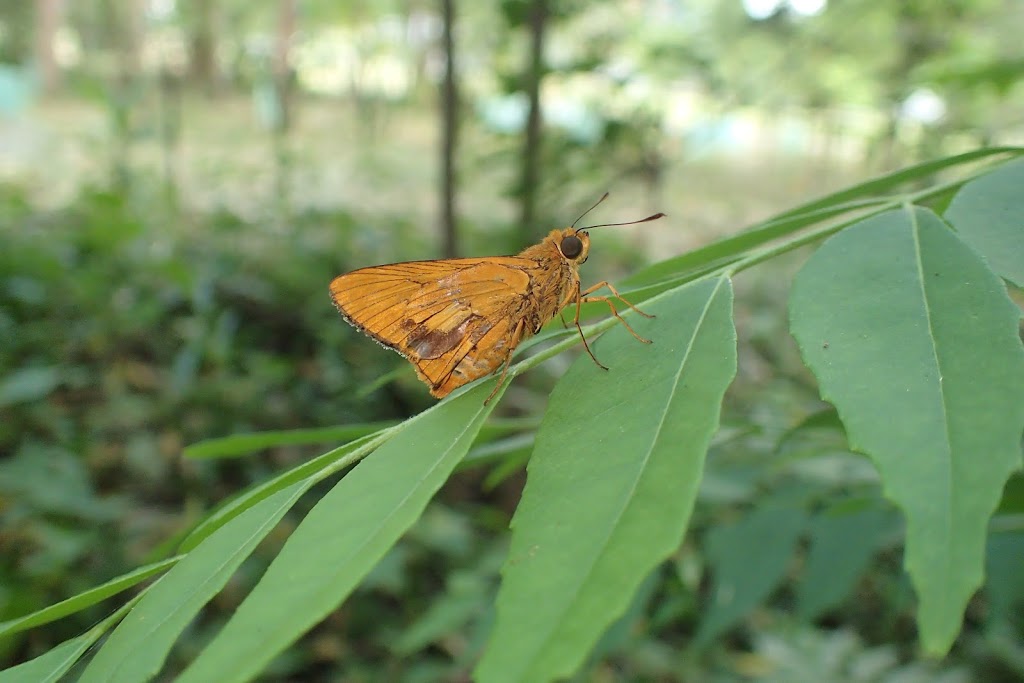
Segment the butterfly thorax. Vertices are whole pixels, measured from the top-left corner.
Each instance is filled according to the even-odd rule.
[[[531,286],[527,325],[532,333],[557,315],[568,299],[578,288],[579,276],[578,272],[579,264],[585,261],[589,252],[589,236],[584,232],[577,233],[573,228],[553,230],[539,243],[524,250],[517,257],[531,260],[537,265],[530,269]],[[576,246],[580,249],[573,259],[569,257],[561,250],[565,244]],[[579,239],[579,244],[573,245],[565,241],[572,238]]]

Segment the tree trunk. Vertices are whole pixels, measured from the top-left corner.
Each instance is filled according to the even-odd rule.
[[[275,44],[272,60],[272,67],[275,75],[289,71],[289,56],[292,38],[297,28],[298,0],[281,0],[279,10]]]
[[[143,4],[144,0],[121,0],[115,4],[116,25],[119,35],[117,40],[119,56],[119,67],[123,78],[128,82],[137,84],[142,75],[142,51],[144,39],[145,24]]]
[[[281,108],[281,131],[287,131],[290,127],[292,113],[291,109],[293,85],[292,71],[289,60],[290,51],[292,40],[297,28],[298,6],[298,0],[281,0],[279,10],[275,44],[271,64],[271,69]]]
[[[127,191],[132,181],[131,163],[132,147],[135,140],[135,118],[138,114],[136,105],[140,99],[141,85],[141,48],[143,40],[143,18],[141,0],[104,0],[98,4],[106,37],[115,55],[115,68],[109,83],[106,101],[111,124],[111,139],[108,147],[110,155],[112,184],[121,191]]]
[[[290,180],[292,164],[292,157],[288,142],[288,134],[294,123],[294,105],[293,100],[294,80],[289,58],[292,40],[297,28],[298,8],[298,0],[280,0],[275,43],[270,66],[274,93],[278,108],[278,119],[273,122],[271,131],[275,160],[275,196],[277,201],[279,218],[283,225],[289,222],[291,214]]]
[[[441,145],[441,160],[442,164],[441,183],[441,229],[443,241],[443,257],[452,259],[458,254],[456,216],[456,174],[455,161],[458,131],[458,93],[454,39],[455,17],[454,0],[442,0],[443,22],[443,48],[446,60],[445,76],[441,93],[442,126]]]
[[[536,212],[537,192],[540,180],[541,131],[542,115],[540,95],[540,87],[544,69],[543,58],[544,37],[547,15],[546,0],[532,0],[528,18],[528,25],[531,35],[530,61],[525,81],[525,85],[529,100],[529,108],[522,159],[520,232],[524,246],[535,243],[545,232],[536,225]]]
[[[35,60],[37,67],[40,86],[43,92],[49,94],[55,92],[60,86],[61,74],[54,52],[54,39],[56,32],[60,25],[63,12],[63,0],[36,0],[35,7]]]
[[[216,58],[216,39],[217,35],[216,20],[216,0],[192,0],[190,6],[194,19],[189,38],[190,53],[189,68],[191,78],[207,95],[214,95],[219,91],[220,79]]]

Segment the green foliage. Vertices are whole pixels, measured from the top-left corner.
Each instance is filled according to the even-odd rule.
[[[803,578],[798,587],[797,603],[799,616],[809,622],[840,606],[847,597],[855,591],[857,583],[863,576],[875,556],[899,537],[900,529],[892,511],[872,506],[851,510],[849,505],[836,505],[809,520],[808,539],[809,547],[803,572]]]
[[[30,661],[0,672],[0,679],[7,683],[49,683],[59,681],[86,653],[94,644],[127,615],[142,598],[145,592],[127,602],[119,609],[78,637],[65,642]]]
[[[161,539],[196,523],[195,513],[181,514],[181,503],[199,510],[237,490],[266,481],[277,467],[255,461],[230,469],[200,462],[182,468],[179,458],[182,445],[208,435],[251,431],[255,426],[285,429],[406,415],[405,399],[385,391],[359,398],[355,388],[396,366],[400,359],[366,350],[349,353],[358,336],[339,325],[325,286],[333,275],[346,269],[344,258],[365,259],[363,243],[351,237],[358,227],[349,215],[313,213],[296,215],[297,239],[225,212],[187,217],[142,195],[146,186],[138,184],[139,195],[87,189],[61,209],[38,210],[13,186],[0,193],[0,448],[0,522],[4,529],[0,567],[0,619],[12,619],[52,604],[60,611],[37,613],[42,623],[80,611],[55,627],[57,636],[82,631],[107,615],[97,603],[149,576],[153,572],[130,573],[94,590],[85,590],[138,565],[165,558],[174,546],[149,554]],[[280,463],[305,458],[310,436],[329,441],[361,433],[347,428],[263,437],[254,446],[272,451]],[[195,531],[205,534],[234,515],[230,507]],[[19,635],[0,646],[3,652],[27,642]],[[279,257],[286,247],[306,263]],[[7,634],[33,625],[25,622]]]
[[[610,356],[623,385],[618,392],[607,391],[608,374],[582,356],[555,388],[528,466],[528,483],[512,523],[513,541],[504,570],[491,644],[477,670],[479,680],[541,680],[570,675],[606,628],[624,612],[641,581],[680,545],[696,496],[708,443],[717,426],[721,397],[735,373],[735,331],[731,322],[732,290],[728,278],[699,281],[648,300],[645,307],[656,319],[635,322],[638,333],[660,340],[654,348],[641,345],[622,327],[609,331],[594,347],[596,353]]]
[[[468,450],[494,405],[482,403],[490,392],[490,383],[484,383],[407,421],[372,457],[359,465],[319,501],[293,535],[230,622],[204,652],[178,679],[184,681],[249,681],[278,653],[332,611],[355,587],[417,518]]]
[[[1024,159],[1007,164],[999,173],[979,179],[957,194],[945,213],[946,217],[956,228],[958,234],[977,251],[984,256],[995,273],[1020,287],[1024,287],[1024,254],[1021,247],[1020,223],[1015,210],[1018,205],[1020,189],[1024,184]]]
[[[35,612],[25,617],[0,623],[0,637],[17,633],[76,613],[111,596],[115,595],[144,581],[151,577],[162,573],[174,565],[181,558],[177,556],[145,566],[60,602]]]
[[[898,573],[873,571],[876,608],[864,607],[866,637],[893,642],[901,616],[913,608],[922,649],[943,655],[961,630],[965,606],[990,568],[991,634],[1022,628],[1012,617],[1022,598],[1017,559],[1022,532],[1013,526],[1024,417],[1024,355],[1018,329],[1020,314],[992,266],[1024,259],[1024,240],[1004,229],[992,254],[985,239],[967,245],[972,207],[999,206],[1004,221],[1024,220],[1024,205],[1004,189],[1019,175],[1019,162],[989,164],[946,182],[900,194],[901,184],[986,158],[1019,156],[1020,150],[988,150],[934,162],[858,186],[776,217],[737,236],[634,274],[633,298],[657,318],[628,318],[654,345],[639,344],[613,317],[587,327],[595,352],[612,370],[604,373],[582,354],[556,386],[534,439],[532,421],[487,422],[505,391],[484,405],[495,379],[481,381],[405,422],[328,431],[309,429],[209,442],[192,453],[205,459],[240,455],[244,449],[356,439],[254,486],[209,514],[177,545],[180,555],[3,626],[9,634],[67,615],[168,568],[140,597],[92,629],[24,665],[0,673],[0,681],[59,678],[105,630],[118,626],[84,670],[85,680],[145,680],[165,669],[169,648],[281,518],[315,486],[358,461],[300,522],[236,612],[187,665],[183,680],[250,680],[267,667],[281,676],[299,666],[288,647],[348,600],[353,620],[360,614],[358,586],[407,595],[402,571],[416,542],[438,549],[453,560],[446,587],[387,638],[386,651],[414,661],[420,676],[450,677],[477,664],[477,680],[550,680],[614,663],[628,677],[673,676],[705,658],[758,613],[775,614],[795,561],[804,559],[803,577],[795,585],[796,614],[804,620],[851,609],[865,572],[899,544],[900,527],[886,498],[897,506],[906,524],[904,565],[917,597],[911,605]],[[791,326],[801,354],[835,412],[785,391],[760,408],[792,413],[792,422],[726,410],[719,429],[721,399],[736,370],[733,280],[762,263],[829,236],[799,271],[790,297]],[[532,441],[533,449],[492,614],[501,544],[481,544],[428,503],[462,461],[509,476]],[[871,656],[840,635],[810,637],[801,625],[791,636],[754,631],[753,649],[782,681],[796,662],[818,661],[815,675],[855,681]],[[540,337],[556,343],[512,367],[514,377],[578,343],[574,336],[558,330]],[[878,680],[937,673],[931,668],[902,667],[889,650],[877,651]],[[11,396],[50,395],[64,385],[15,379]],[[941,197],[960,187],[944,218],[911,202]],[[373,676],[390,675],[354,653],[339,666]],[[702,570],[711,576],[706,600],[697,595]],[[1012,668],[1016,650],[1002,645],[1004,666]],[[657,571],[668,559],[677,572]]]
[[[902,508],[908,523],[905,565],[914,583],[922,607],[918,619],[923,647],[932,654],[945,654],[958,632],[965,604],[982,582],[985,531],[1010,473],[1020,467],[1021,426],[1024,422],[1024,353],[1018,331],[1020,312],[1008,297],[1003,283],[934,213],[920,208],[882,214],[844,230],[827,241],[803,268],[794,285],[791,301],[792,330],[808,365],[818,378],[823,397],[837,406],[853,448],[872,457],[879,468],[887,496]]]
[[[171,647],[201,608],[218,593],[256,546],[275,526],[314,481],[307,479],[264,499],[221,527],[159,579],[113,631],[104,646],[90,662],[79,680],[85,682],[93,681],[148,680],[159,672]]]
[[[782,633],[759,635],[753,649],[760,665],[767,673],[757,679],[766,683],[817,683],[824,680],[834,683],[967,683],[972,680],[970,671],[963,667],[945,667],[933,661],[926,661],[903,664],[895,647],[888,645],[868,647],[853,634],[845,631],[820,632],[798,626]]]
[[[804,511],[798,508],[774,506],[765,506],[733,524],[721,526],[708,532],[706,542],[708,563],[714,574],[714,586],[708,611],[694,637],[694,647],[704,647],[753,610],[777,587],[783,578],[806,523]]]
[[[326,298],[326,282],[351,266],[429,256],[436,52],[437,4],[414,2],[35,2],[0,2],[0,150],[0,234],[0,669],[0,682],[255,677],[271,680],[420,681],[501,679],[599,681],[1024,681],[1024,473],[1006,474],[1020,464],[1021,149],[985,147],[1020,138],[1020,9],[1002,1],[827,3],[816,14],[786,2],[759,18],[749,2],[643,3],[518,0],[454,4],[460,99],[460,238],[467,254],[507,254],[520,246],[512,230],[545,232],[606,189],[631,208],[621,220],[663,210],[672,218],[646,229],[603,232],[584,277],[611,279],[656,319],[625,318],[655,343],[640,345],[597,303],[585,305],[588,336],[610,372],[599,371],[557,322],[524,345],[506,392],[484,407],[492,378],[434,407],[407,364],[342,324]],[[542,78],[544,132],[536,188],[519,187],[514,177],[533,10],[546,7]],[[274,67],[287,59],[296,86],[287,129],[259,130]],[[33,60],[51,38],[65,85],[24,107],[37,88]],[[533,225],[502,225],[526,189],[537,192]],[[739,231],[735,227],[842,184],[849,186]],[[63,10],[53,37],[33,18],[46,6]],[[706,245],[637,270],[651,255]],[[852,186],[857,177],[929,159]]]

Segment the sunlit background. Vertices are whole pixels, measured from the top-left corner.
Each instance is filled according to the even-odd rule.
[[[685,247],[862,175],[958,148],[1020,140],[1019,37],[1024,11],[1018,2],[829,3],[824,0],[548,2],[540,27],[544,68],[538,86],[546,141],[541,145],[532,234],[567,220],[579,206],[605,189],[616,192],[615,215],[657,208],[673,215],[673,226],[657,230],[670,247]],[[0,32],[4,63],[0,72],[0,178],[30,190],[34,201],[59,205],[84,186],[108,181],[114,165],[173,187],[184,206],[204,210],[223,208],[252,217],[285,197],[296,205],[387,212],[420,223],[428,239],[439,228],[436,189],[439,172],[439,86],[444,77],[443,18],[434,2],[265,3],[106,0],[82,2],[7,3]],[[530,108],[531,3],[461,3],[455,8],[454,25],[460,128],[455,167],[465,190],[458,197],[458,218],[472,225],[510,222],[521,216],[522,180],[517,161]],[[277,144],[274,133],[283,128],[288,139]]]
[[[330,278],[351,268],[404,259],[513,253],[575,217],[608,190],[593,222],[627,221],[663,210],[667,220],[596,233],[583,281],[621,278],[640,265],[684,252],[817,196],[909,164],[978,147],[1024,143],[1024,2],[1003,0],[594,0],[368,0],[360,3],[317,0],[6,0],[0,4],[0,622],[50,604],[168,552],[165,543],[223,498],[321,450],[293,446],[221,463],[183,459],[186,444],[233,433],[400,419],[433,403],[405,363],[344,325],[326,297]],[[414,530],[339,614],[317,629],[277,668],[282,680],[335,680],[332,667],[344,661],[349,680],[463,680],[479,647],[477,607],[489,601],[507,525],[523,483],[522,458],[498,474],[473,470],[456,475]],[[896,551],[874,567],[861,604],[838,608],[819,629],[754,628],[680,664],[697,605],[701,561],[693,548],[676,563],[671,586],[649,589],[685,616],[669,623],[641,604],[635,619],[660,627],[622,631],[580,680],[789,680],[778,671],[811,670],[822,680],[935,680],[913,660],[905,584]],[[772,439],[821,404],[786,332],[784,300],[794,259],[783,259],[739,280],[740,376],[727,397],[725,439],[714,447],[753,492]],[[224,620],[274,552],[264,548],[186,636],[170,667],[180,667]],[[550,387],[574,356],[568,352],[516,381],[500,411],[535,423]],[[108,614],[101,607],[0,644],[0,665],[29,659]],[[967,649],[942,666],[949,680],[1013,680],[1013,667],[991,652]],[[710,466],[711,499],[740,504],[735,482]],[[453,571],[469,586],[451,604],[441,601]],[[437,600],[450,608],[426,627],[419,620]],[[875,678],[851,673],[874,665]]]

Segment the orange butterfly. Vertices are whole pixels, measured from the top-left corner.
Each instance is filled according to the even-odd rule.
[[[488,402],[504,381],[514,350],[572,302],[577,305],[573,322],[583,339],[586,350],[597,365],[607,370],[593,354],[579,324],[581,302],[606,301],[612,312],[640,342],[652,343],[637,334],[621,317],[609,297],[591,295],[603,286],[635,312],[650,317],[625,300],[607,280],[581,291],[578,267],[587,260],[590,242],[586,229],[647,222],[664,216],[659,213],[638,221],[574,228],[582,216],[568,228],[554,230],[539,243],[514,256],[416,261],[363,268],[334,278],[330,286],[332,299],[346,321],[410,361],[434,397],[441,398],[460,386],[491,373],[504,363],[504,369]],[[587,213],[607,198],[607,193],[590,209]]]

